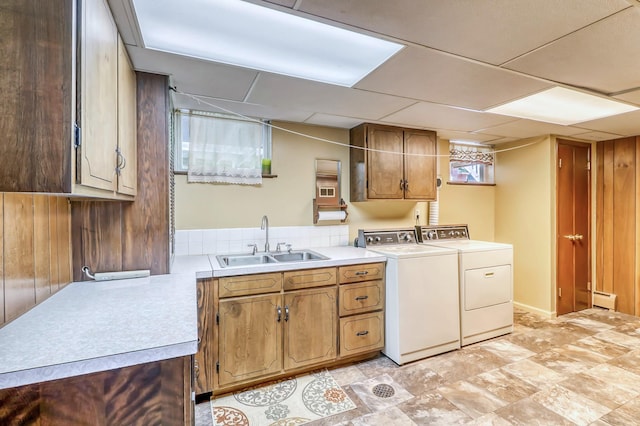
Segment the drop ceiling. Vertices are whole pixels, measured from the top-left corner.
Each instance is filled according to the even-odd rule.
[[[552,134],[597,141],[640,134],[640,111],[564,126],[488,113],[483,110],[556,86],[573,88],[640,106],[640,2],[633,0],[395,0],[295,0],[251,1],[260,5],[404,44],[405,48],[350,88],[331,85],[150,50],[144,47],[131,0],[108,0],[136,70],[170,75],[174,88],[174,106],[181,108],[231,112],[255,117],[351,129],[363,121],[435,130],[443,138],[495,144],[547,134]]]

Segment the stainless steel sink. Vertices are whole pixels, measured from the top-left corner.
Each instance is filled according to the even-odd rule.
[[[329,258],[319,254],[310,250],[298,250],[300,251],[295,251],[280,253],[276,253],[271,255],[279,262],[297,262],[302,261],[325,260]]]
[[[262,264],[273,263],[277,262],[274,258],[269,255],[265,254],[256,255],[246,254],[235,254],[231,255],[220,255],[216,256],[220,265],[224,267],[243,266]]]
[[[222,267],[236,267],[275,263],[283,263],[325,260],[330,258],[310,250],[295,250],[297,251],[255,254],[235,254],[221,255],[215,256]]]

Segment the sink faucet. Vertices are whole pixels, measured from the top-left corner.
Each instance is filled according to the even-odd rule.
[[[262,218],[261,226],[261,230],[265,230],[266,232],[265,252],[267,252],[268,253],[270,249],[269,244],[269,227],[268,218],[265,214]]]

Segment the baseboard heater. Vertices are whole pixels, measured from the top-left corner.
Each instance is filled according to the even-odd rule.
[[[599,291],[593,291],[593,306],[607,309],[611,311],[615,311],[616,298],[615,294],[601,292]]]

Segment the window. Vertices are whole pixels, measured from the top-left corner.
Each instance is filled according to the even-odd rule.
[[[244,183],[251,184],[260,183],[262,168],[262,159],[271,159],[271,128],[267,122],[220,114],[196,111],[178,110],[176,114],[175,143],[175,172],[189,172],[189,181],[229,183]]]
[[[493,146],[471,144],[451,141],[450,146],[450,183],[483,184],[494,184],[494,157]]]

